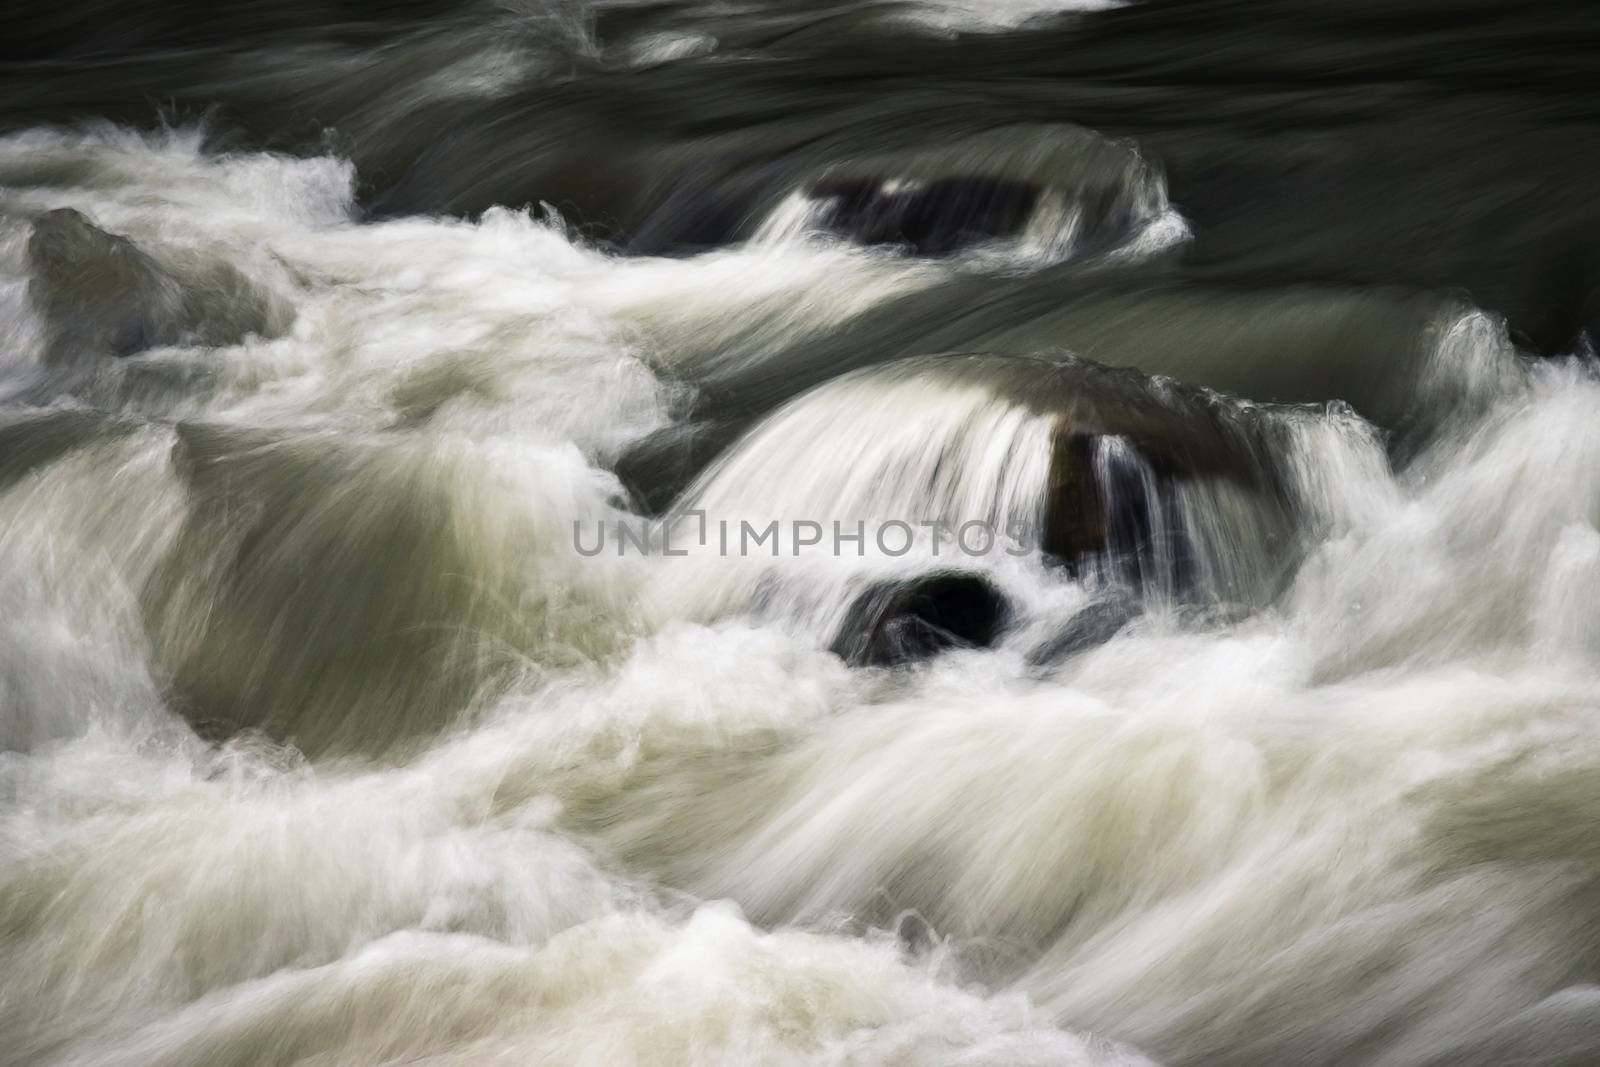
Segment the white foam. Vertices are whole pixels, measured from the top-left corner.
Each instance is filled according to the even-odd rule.
[[[948,32],[980,33],[1013,30],[1031,21],[1059,17],[1067,14],[1101,11],[1123,6],[1124,0],[918,0],[916,13],[912,17],[919,24]]]
[[[586,560],[566,553],[569,523],[617,515],[605,463],[624,441],[665,423],[671,394],[651,369],[753,360],[937,279],[940,268],[820,243],[782,241],[683,260],[623,260],[576,241],[556,222],[516,212],[355,226],[345,163],[204,153],[191,133],[150,138],[105,129],[0,140],[0,172],[50,165],[77,179],[9,183],[1,257],[8,380],[39,380],[21,218],[72,205],[112,232],[218,252],[295,305],[291,334],[210,351],[175,347],[118,364],[137,389],[58,396],[53,411],[116,397],[128,434],[106,428],[0,487],[0,715],[0,1064],[497,1062],[1140,1063],[1137,1055],[1077,1035],[1095,1033],[1177,1060],[1295,1062],[1308,1048],[1347,1062],[1386,1042],[1386,1063],[1437,1062],[1589,1004],[1600,677],[1600,383],[1583,363],[1521,368],[1487,319],[1457,320],[1441,333],[1439,389],[1466,400],[1433,447],[1396,473],[1378,433],[1346,410],[1251,413],[1277,431],[1302,564],[1267,608],[1225,627],[1155,610],[1081,655],[1030,665],[1018,640],[902,672],[852,671],[825,651],[826,611],[797,620],[760,602],[844,604],[841,589],[893,562],[803,559],[748,575],[719,559]],[[309,485],[355,516],[387,485],[440,504],[457,561],[507,599],[501,617],[570,607],[526,662],[411,746],[317,761],[248,733],[215,748],[189,730],[144,632],[151,577],[197,502],[172,447],[196,423],[386,457],[347,469],[387,477]],[[1052,422],[988,392],[915,379],[838,383],[777,412],[705,479],[693,499],[728,515],[871,518],[899,509],[994,517],[1037,514]],[[1092,592],[1026,559],[993,569],[1031,640],[1065,628]],[[293,562],[255,573],[294,576],[328,561]],[[264,624],[247,648],[291,639]],[[183,576],[203,593],[216,576],[199,566]],[[218,617],[198,610],[187,621],[203,637]]]

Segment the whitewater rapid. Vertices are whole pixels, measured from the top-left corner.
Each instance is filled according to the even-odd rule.
[[[994,265],[1004,247],[936,261],[793,229],[685,258],[620,256],[545,209],[493,209],[475,220],[362,218],[348,161],[209,148],[200,129],[145,133],[109,126],[32,130],[0,145],[0,1065],[172,1064],[1416,1064],[1583,1063],[1600,1048],[1595,938],[1600,868],[1588,828],[1600,800],[1600,382],[1589,359],[1525,360],[1493,317],[1447,300],[1403,321],[1420,363],[1386,368],[1383,388],[1429,414],[1419,424],[1380,426],[1345,403],[1264,404],[1130,372],[1112,385],[1220,454],[1162,512],[1194,548],[1193,575],[1126,590],[1112,570],[1064,571],[1033,551],[961,559],[1004,591],[1015,615],[993,648],[960,648],[914,668],[849,667],[828,648],[862,582],[941,569],[927,554],[580,554],[574,528],[639,519],[613,466],[629,447],[681,419],[701,377],[749,372],[897,302]],[[719,516],[828,521],[927,518],[1043,521],[1052,433],[1108,415],[990,373],[910,362],[846,373],[755,414],[722,458],[689,478],[683,502]],[[290,313],[281,333],[204,346],[180,339],[121,361],[56,362],[30,286],[29,232],[45,212],[66,208],[170,263],[226,263]],[[1090,605],[1136,601],[1105,641],[1062,653],[1051,641]],[[1309,291],[1268,308],[1314,326],[1327,308]],[[1168,255],[1165,238],[1126,254]]]

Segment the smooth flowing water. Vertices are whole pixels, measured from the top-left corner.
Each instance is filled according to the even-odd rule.
[[[0,725],[0,1066],[564,1064],[1569,1065],[1600,1063],[1600,701],[1600,149],[1600,21],[1586,4],[999,0],[133,4],[21,4],[0,37]]]

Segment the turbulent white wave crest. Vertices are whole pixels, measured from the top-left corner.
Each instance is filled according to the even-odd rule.
[[[926,26],[949,32],[999,32],[1017,28],[1033,20],[1055,17],[1077,12],[1099,11],[1121,6],[1126,0],[919,0],[913,19]]]

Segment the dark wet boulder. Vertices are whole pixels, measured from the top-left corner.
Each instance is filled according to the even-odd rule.
[[[1098,436],[1063,432],[1055,435],[1053,441],[1044,526],[1040,532],[1040,548],[1056,559],[1073,560],[1086,552],[1099,551],[1104,545],[1108,528],[1103,499],[1095,476],[1093,459]]]
[[[1035,665],[1042,666],[1057,663],[1106,643],[1128,626],[1140,613],[1139,602],[1123,597],[1110,597],[1092,602],[1074,615],[1060,630],[1030,652],[1027,659]]]
[[[27,248],[30,270],[29,295],[46,325],[46,358],[53,363],[98,356],[124,357],[158,346],[187,343],[215,346],[237,343],[250,335],[277,336],[293,321],[290,309],[225,261],[187,257],[156,257],[126,237],[102,231],[76,210],[59,208],[35,219]]]
[[[65,209],[50,212],[36,221],[27,247],[31,270],[30,296],[46,323],[48,352],[53,361],[85,352],[123,357],[153,346],[175,342],[181,334],[183,293],[176,281],[129,239],[99,230],[77,211]]]
[[[744,431],[748,420],[726,419],[674,425],[647,435],[624,450],[612,467],[637,507],[647,515],[661,515],[692,480],[696,477]]]
[[[925,660],[951,648],[992,646],[1004,629],[1011,610],[1005,598],[990,580],[976,573],[938,572],[907,580],[888,580],[869,586],[853,603],[831,648],[851,665],[892,666]]]
[[[1178,484],[1187,474],[1179,460],[1161,450],[1162,441],[1141,443],[1121,435],[1075,432],[1069,428],[1055,435],[1040,546],[1047,556],[1078,570],[1093,570],[1104,580],[1150,592],[1176,593],[1188,582],[1191,563]]]

